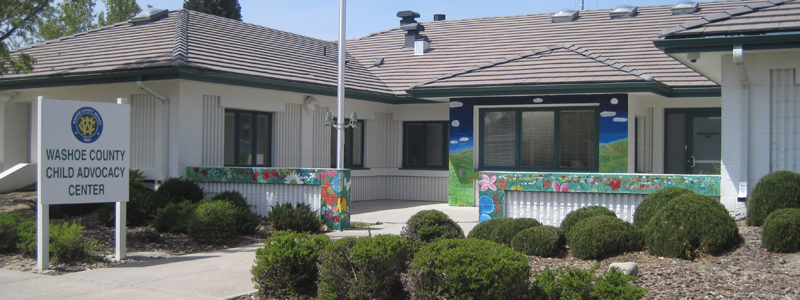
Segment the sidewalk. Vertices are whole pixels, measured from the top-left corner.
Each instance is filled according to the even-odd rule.
[[[238,248],[153,260],[110,268],[98,269],[57,276],[53,276],[13,271],[0,269],[0,299],[112,299],[116,300],[129,299],[227,299],[254,292],[254,285],[251,281],[250,269],[255,257],[255,251],[262,245],[254,245]],[[352,203],[351,222],[375,223],[379,221],[384,224],[371,227],[369,231],[365,229],[349,230],[327,233],[333,240],[348,236],[362,236],[384,234],[399,234],[407,219],[419,210],[437,209],[445,212],[462,226],[466,235],[477,223],[478,214],[476,207],[452,207],[445,203],[438,203],[407,201],[369,201]]]

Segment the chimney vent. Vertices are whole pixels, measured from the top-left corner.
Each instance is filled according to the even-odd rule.
[[[434,14],[434,21],[442,21],[446,20],[446,15],[444,14]]]
[[[406,31],[403,49],[409,49],[415,47],[415,42],[420,34],[420,32],[425,30],[424,26],[418,23],[415,18],[417,18],[421,15],[412,11],[401,11],[397,13],[398,17],[402,18],[400,22],[401,26],[400,27],[401,29]]]
[[[551,16],[553,23],[556,23],[571,22],[575,20],[579,17],[579,12],[574,10],[568,9],[562,9],[562,10],[556,13]]]
[[[396,16],[402,18],[400,21],[400,26],[407,25],[405,24],[417,23],[416,18],[420,17],[420,14],[416,12],[408,10],[404,11],[401,11],[396,14]]]
[[[693,14],[699,10],[699,4],[700,3],[691,1],[686,0],[682,1],[681,1],[674,5],[671,9],[673,15],[680,15]]]
[[[621,6],[618,6],[609,13],[611,19],[619,19],[630,18],[636,16],[638,13],[638,6],[623,5],[619,5]]]
[[[430,48],[430,42],[427,36],[422,35],[418,35],[415,41],[414,46],[414,55],[424,55]]]

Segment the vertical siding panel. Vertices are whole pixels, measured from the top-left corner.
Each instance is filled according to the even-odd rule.
[[[785,69],[781,70],[771,70],[771,94],[770,98],[771,110],[770,146],[771,150],[770,165],[772,171],[783,170],[788,170],[796,172],[800,171],[800,133],[797,128],[800,124],[800,106],[797,88],[795,84],[795,69]]]
[[[224,143],[224,110],[220,105],[220,96],[203,95],[203,117],[202,138],[203,142],[202,149],[202,164],[205,166],[211,166],[215,167],[222,166],[224,157],[223,151]]]
[[[528,192],[506,191],[507,215],[513,218],[535,218],[543,224],[558,227],[569,212],[588,206],[597,205],[605,207],[615,212],[619,218],[632,223],[636,206],[641,202],[645,195],[623,194],[565,193],[543,192]]]
[[[331,148],[331,127],[325,125],[324,121],[329,109],[328,107],[324,107],[320,106],[318,112],[314,116],[314,122],[313,135],[314,139],[313,148],[313,168],[329,168],[331,163],[330,146]]]
[[[230,183],[200,183],[201,187],[207,192],[209,197],[227,190],[239,191],[247,200],[248,204],[254,206],[250,209],[259,216],[266,217],[270,211],[272,206],[285,203],[291,203],[294,205],[301,203],[307,204],[311,206],[312,210],[319,212],[320,206],[320,190],[319,186],[313,185],[292,185],[270,184]]]
[[[155,168],[155,155],[156,151],[155,147],[156,131],[156,102],[153,96],[146,94],[135,94],[131,96],[131,135],[130,139],[131,145],[131,169],[151,169]]]

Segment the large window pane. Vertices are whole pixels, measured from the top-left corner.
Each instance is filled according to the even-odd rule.
[[[358,128],[352,128],[352,155],[353,159],[351,164],[360,166],[363,165],[362,158],[363,158],[362,147],[363,138],[362,135],[363,134],[361,126]]]
[[[235,151],[236,137],[236,120],[234,112],[225,112],[224,119],[224,165],[235,165]]]
[[[524,167],[552,167],[555,159],[554,154],[555,136],[554,125],[555,112],[551,111],[524,111],[522,115],[521,144],[521,165]]]
[[[344,129],[344,168],[363,168],[363,155],[362,151],[363,147],[363,133],[364,121],[358,121],[359,128],[348,127]],[[336,169],[337,141],[337,137],[338,131],[335,127],[331,126],[331,167]],[[350,123],[349,119],[344,121],[344,125]]]
[[[483,158],[483,165],[488,166],[515,166],[516,125],[516,113],[513,111],[495,111],[491,112],[486,112],[483,117],[483,127],[484,131],[483,138],[484,149]]]
[[[560,112],[560,167],[571,167],[575,168],[596,167],[596,149],[598,145],[597,136],[597,129],[596,112],[588,110],[565,110]]]
[[[427,135],[426,139],[427,143],[427,156],[426,154],[427,162],[427,166],[439,166],[444,165],[442,156],[444,144],[443,136],[444,132],[444,124],[438,123],[440,124],[427,124]]]
[[[412,167],[417,167],[422,166],[422,137],[423,133],[422,131],[423,127],[421,123],[419,124],[409,124],[406,126],[405,145],[406,143],[405,159],[406,165]]]
[[[253,118],[252,114],[240,114],[239,120],[240,125],[238,147],[239,145],[239,160],[238,158],[239,165],[250,165],[253,163],[252,158],[252,149],[253,127]]]
[[[268,161],[269,157],[269,143],[270,123],[270,119],[268,115],[257,115],[256,141],[256,165],[266,165]]]

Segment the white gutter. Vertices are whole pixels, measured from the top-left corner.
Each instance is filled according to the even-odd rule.
[[[740,118],[739,122],[740,126],[740,152],[739,181],[737,189],[738,193],[737,198],[748,198],[749,166],[749,102],[750,104],[749,82],[744,63],[744,51],[742,45],[735,45],[733,49],[733,64],[737,74],[740,84]]]
[[[170,105],[169,98],[154,90],[144,84],[139,75],[136,82],[137,86],[149,94],[159,99],[163,103],[166,110],[164,114],[164,123],[166,143],[166,154],[164,160],[164,166],[160,180],[164,180],[169,177],[169,167],[170,145]]]

